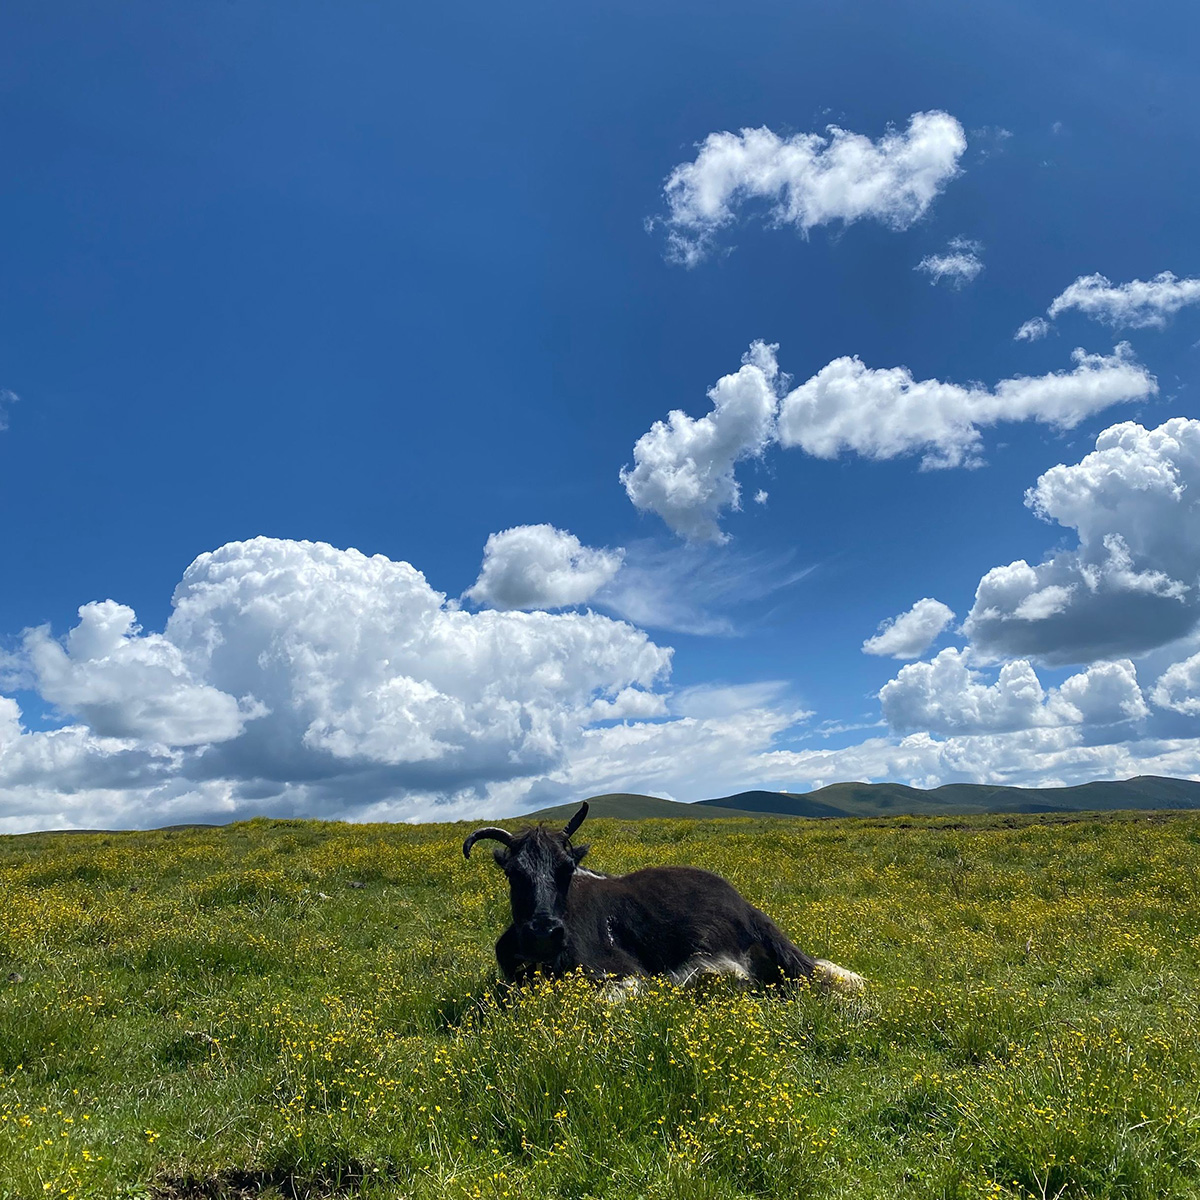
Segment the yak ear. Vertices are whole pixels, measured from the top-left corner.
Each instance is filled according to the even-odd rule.
[[[590,845],[583,845],[569,848],[568,852],[575,863],[578,865],[590,849]]]
[[[496,865],[503,869],[506,867],[510,856],[507,847],[496,847],[493,852],[493,857]]]

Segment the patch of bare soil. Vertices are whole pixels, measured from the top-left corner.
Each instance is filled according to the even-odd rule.
[[[360,1195],[369,1171],[357,1163],[339,1168],[335,1175],[314,1176],[297,1174],[287,1169],[262,1170],[230,1169],[202,1177],[191,1174],[161,1177],[152,1184],[150,1194],[153,1200],[250,1200],[256,1198],[287,1200],[339,1200]]]

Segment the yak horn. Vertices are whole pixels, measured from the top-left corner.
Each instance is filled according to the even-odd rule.
[[[463,844],[464,857],[469,859],[472,846],[479,840],[488,839],[499,841],[506,846],[512,846],[512,835],[506,830],[496,827],[485,827],[474,832],[466,838]]]
[[[567,824],[564,831],[564,836],[569,839],[579,828],[585,820],[589,810],[588,802],[584,802],[576,813]]]

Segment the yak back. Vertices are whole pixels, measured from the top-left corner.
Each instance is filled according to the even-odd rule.
[[[623,876],[598,876],[582,870],[575,875],[568,899],[568,927],[576,956],[586,966],[614,948],[635,959],[646,974],[657,974],[678,970],[696,957],[742,955],[780,932],[768,916],[748,903],[726,879],[702,869],[680,866],[664,866],[643,869]]]

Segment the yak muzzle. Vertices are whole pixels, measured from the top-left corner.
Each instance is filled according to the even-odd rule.
[[[563,922],[553,917],[534,917],[520,932],[524,950],[532,958],[538,961],[547,961],[553,959],[562,949],[566,940],[566,931]]]

